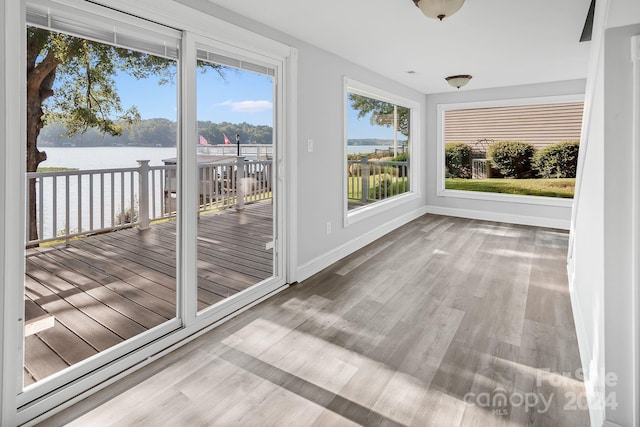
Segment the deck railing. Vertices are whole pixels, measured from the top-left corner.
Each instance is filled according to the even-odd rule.
[[[358,159],[348,160],[348,200],[353,204],[367,204],[388,198],[409,191],[409,182],[408,178],[409,166],[409,161],[370,161],[366,155]]]
[[[273,159],[273,145],[269,144],[240,144],[240,156],[247,158],[262,160]],[[237,144],[233,143],[232,144],[204,145],[198,145],[198,154],[215,155],[229,155],[233,156],[237,155]]]
[[[138,167],[130,168],[27,173],[27,184],[35,181],[36,195],[35,199],[37,239],[30,239],[29,229],[27,236],[27,246],[75,237],[136,226],[142,229],[147,229],[152,221],[175,216],[177,208],[177,182],[175,165],[150,166],[148,160],[142,160]],[[215,209],[221,209],[235,206],[241,208],[244,204],[271,198],[271,160],[256,160],[248,161],[242,157],[223,162],[199,164],[200,212]]]

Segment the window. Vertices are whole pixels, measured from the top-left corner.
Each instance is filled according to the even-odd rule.
[[[582,95],[532,99],[448,105],[439,105],[439,163],[441,182],[438,195],[446,196],[481,198],[531,202],[531,197],[517,198],[512,195],[544,197],[536,203],[562,204],[561,199],[557,203],[547,198],[571,199],[574,191],[583,108]]]
[[[418,107],[415,102],[381,91],[363,84],[346,79],[344,95],[345,109],[345,224],[367,216],[382,206],[391,206],[415,194],[415,183],[414,172],[411,166],[411,159],[415,154],[415,148],[411,141],[415,140],[416,120]]]

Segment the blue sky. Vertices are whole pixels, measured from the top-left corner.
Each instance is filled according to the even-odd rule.
[[[198,73],[197,84],[197,98],[198,120],[210,121],[218,123],[225,121],[235,123],[245,122],[257,125],[264,125],[273,126],[273,109],[272,78],[249,72],[230,69],[224,73],[224,80],[215,72]],[[158,118],[166,118],[175,121],[177,113],[176,104],[177,90],[175,84],[159,85],[155,77],[140,80],[125,74],[120,74],[116,80],[123,107],[128,108],[132,105],[136,106],[143,119]]]
[[[199,72],[197,80],[198,102],[198,119],[219,123],[225,121],[233,123],[245,122],[256,125],[273,125],[273,90],[271,77],[242,70],[229,69],[224,74],[224,80],[216,73],[210,70],[205,73]],[[128,108],[132,105],[136,106],[143,119],[158,118],[166,118],[176,121],[176,86],[172,84],[159,85],[156,77],[140,80],[122,73],[116,80],[123,107]],[[348,108],[348,138],[353,139],[373,138],[386,139],[393,139],[393,132],[391,128],[370,125],[370,116],[357,119],[357,112]],[[340,104],[335,108],[341,108]]]

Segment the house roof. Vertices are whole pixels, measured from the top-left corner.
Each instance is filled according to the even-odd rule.
[[[213,3],[300,39],[425,93],[436,93],[454,91],[444,79],[447,75],[470,74],[474,76],[467,89],[476,89],[586,78],[590,42],[579,42],[591,0],[547,0],[525,1],[503,0],[467,0],[460,11],[440,22],[424,16],[411,0],[326,0],[313,2],[296,0],[208,0]]]

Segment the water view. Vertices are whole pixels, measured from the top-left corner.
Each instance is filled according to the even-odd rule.
[[[103,169],[127,167],[138,167],[137,160],[150,160],[150,166],[156,166],[163,165],[163,159],[176,158],[176,147],[41,147],[47,154],[47,160],[39,165],[42,167],[50,167],[71,168],[84,170],[91,169]],[[372,153],[376,150],[384,150],[393,146],[377,145],[347,145],[347,154],[366,153]]]
[[[47,147],[41,149],[45,151],[47,155],[47,160],[39,165],[42,167],[52,167],[71,168],[84,170],[91,169],[105,169],[127,167],[138,167],[137,160],[150,160],[150,166],[156,166],[163,165],[163,159],[176,158],[176,147]]]

